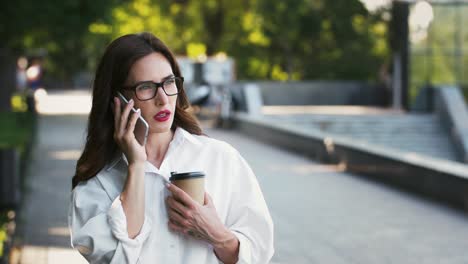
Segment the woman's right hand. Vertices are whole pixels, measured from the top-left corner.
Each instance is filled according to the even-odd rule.
[[[134,113],[131,110],[134,104],[134,100],[130,100],[128,104],[125,107],[123,111],[121,111],[121,101],[116,97],[114,97],[114,133],[113,135],[114,139],[121,150],[125,155],[127,159],[129,164],[139,163],[143,163],[146,161],[147,157],[145,146],[141,146],[138,142],[135,137],[134,131],[137,120],[141,113],[139,108],[137,113]],[[129,119],[130,112],[132,113],[131,118]]]

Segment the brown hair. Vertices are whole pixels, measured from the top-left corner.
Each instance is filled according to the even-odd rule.
[[[114,124],[114,119],[111,104],[112,99],[116,93],[124,83],[133,64],[138,60],[154,52],[160,53],[167,59],[171,66],[174,76],[181,76],[181,72],[174,56],[167,46],[159,39],[152,34],[145,32],[145,33],[125,35],[114,40],[106,49],[97,69],[93,85],[93,93],[92,108],[89,116],[86,143],[83,153],[77,162],[76,171],[72,181],[72,189],[80,182],[94,177],[106,164],[110,163],[119,151],[118,147],[113,138]],[[174,130],[179,126],[186,130],[191,134],[202,135],[202,130],[195,116],[186,110],[191,105],[183,88],[177,98],[174,120],[171,129]]]

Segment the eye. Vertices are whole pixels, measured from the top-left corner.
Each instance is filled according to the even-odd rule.
[[[167,79],[165,82],[165,83],[170,84],[176,83],[175,82],[175,78],[169,78],[171,79]]]
[[[152,87],[154,86],[150,83],[144,83],[139,85],[138,85],[137,89],[142,90],[146,90],[154,88]]]

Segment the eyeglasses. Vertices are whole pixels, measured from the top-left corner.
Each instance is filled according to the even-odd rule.
[[[132,90],[135,94],[138,99],[142,101],[149,100],[153,98],[157,95],[157,91],[160,86],[167,96],[173,96],[178,94],[182,88],[182,86],[184,79],[183,77],[172,77],[167,79],[160,83],[155,82],[151,81],[146,81],[140,82],[132,86],[123,86],[122,89],[127,90]]]

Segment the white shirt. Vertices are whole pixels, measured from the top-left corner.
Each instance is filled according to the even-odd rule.
[[[183,263],[220,263],[214,253],[212,246],[204,241],[193,239],[168,229],[168,217],[165,200],[169,193],[165,185],[172,171],[182,172],[197,171],[205,171],[205,191],[210,194],[219,217],[226,227],[236,235],[240,242],[238,263],[250,263],[257,264],[268,263],[274,253],[273,244],[273,223],[255,175],[237,150],[227,143],[204,136],[193,135],[178,126],[159,170],[147,161],[145,171],[145,220],[139,234],[134,239],[128,238],[126,218],[119,198],[127,175],[127,160],[120,157],[104,168],[94,177],[77,185],[72,192],[68,219],[72,245],[91,263],[168,263],[172,264]]]

